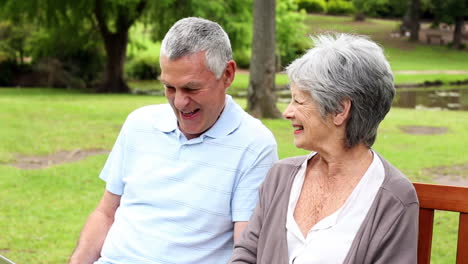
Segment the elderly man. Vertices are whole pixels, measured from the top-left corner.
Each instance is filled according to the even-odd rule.
[[[226,263],[232,252],[233,242],[244,229],[255,205],[258,187],[272,163],[277,160],[276,143],[270,131],[257,120],[247,114],[225,93],[235,77],[236,65],[232,58],[232,53],[228,36],[218,24],[201,18],[185,18],[174,24],[163,40],[160,54],[161,78],[169,104],[142,107],[129,115],[99,177],[106,182],[106,189],[99,204],[87,221],[81,234],[78,245],[69,263],[123,264],[142,263]]]

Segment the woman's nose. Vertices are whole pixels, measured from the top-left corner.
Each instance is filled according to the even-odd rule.
[[[287,119],[291,119],[293,116],[293,112],[291,104],[288,104],[287,108],[285,110],[282,115],[283,115],[283,117]]]

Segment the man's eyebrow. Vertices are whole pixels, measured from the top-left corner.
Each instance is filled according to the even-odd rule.
[[[190,82],[186,83],[186,84],[181,87],[183,88],[193,89],[197,89],[201,88],[202,84],[198,82]]]
[[[200,89],[202,86],[202,84],[198,82],[188,82],[180,87],[180,88],[189,89]],[[160,80],[163,85],[167,87],[174,87],[174,86],[166,82],[162,79]]]

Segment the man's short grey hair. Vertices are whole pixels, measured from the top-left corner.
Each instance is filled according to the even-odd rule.
[[[286,68],[291,84],[302,90],[308,91],[318,105],[323,118],[330,114],[341,112],[342,108],[341,101],[348,98],[351,102],[350,117],[347,122],[345,145],[350,148],[360,143],[364,143],[369,149],[375,142],[378,126],[390,109],[395,93],[392,70],[384,55],[383,50],[380,46],[366,37],[340,33],[325,34],[312,37],[314,47]]]
[[[201,18],[191,17],[180,19],[175,23],[166,34],[162,42],[160,52],[160,56],[165,56],[172,60],[203,51],[206,52],[205,63],[208,69],[219,79],[223,73],[229,60],[232,60],[232,51],[229,38],[227,34],[220,25],[212,21]]]

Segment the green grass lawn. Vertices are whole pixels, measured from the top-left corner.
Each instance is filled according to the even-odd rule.
[[[74,163],[69,163],[36,170],[20,170],[9,165],[18,154],[29,155],[46,155],[62,150],[91,149],[111,149],[121,125],[129,113],[140,106],[164,102],[166,98],[158,96],[81,94],[73,91],[53,89],[0,89],[0,191],[0,229],[3,233],[0,237],[0,253],[13,259],[20,264],[24,263],[51,264],[65,263],[75,244],[86,217],[95,206],[104,189],[104,183],[98,179],[98,175],[106,159],[106,155],[96,155]],[[403,109],[393,108],[380,127],[375,149],[409,176],[412,181],[432,182],[434,180],[423,173],[424,168],[468,163],[468,157],[465,152],[468,141],[468,120],[466,111],[436,111]],[[456,218],[451,215],[443,214],[435,219],[437,237],[434,241],[433,263],[453,263],[455,258],[453,249],[456,238]],[[279,154],[281,158],[307,153],[294,147],[292,128],[287,120],[262,120],[274,133],[279,145]],[[441,135],[409,135],[402,132],[399,127],[406,125],[437,126],[447,126],[449,133]],[[245,99],[236,99],[243,106],[247,105]],[[280,109],[284,109],[286,104],[279,104]]]
[[[364,22],[355,22],[352,17],[346,16],[336,16],[308,15],[306,22],[309,28],[309,34],[315,34],[330,31],[344,32],[368,36],[384,47],[386,55],[390,62],[391,66],[394,71],[407,70],[468,70],[468,52],[450,49],[445,46],[433,45],[427,45],[423,43],[411,43],[405,38],[393,38],[389,35],[398,28],[400,21],[396,20],[368,19]]]

